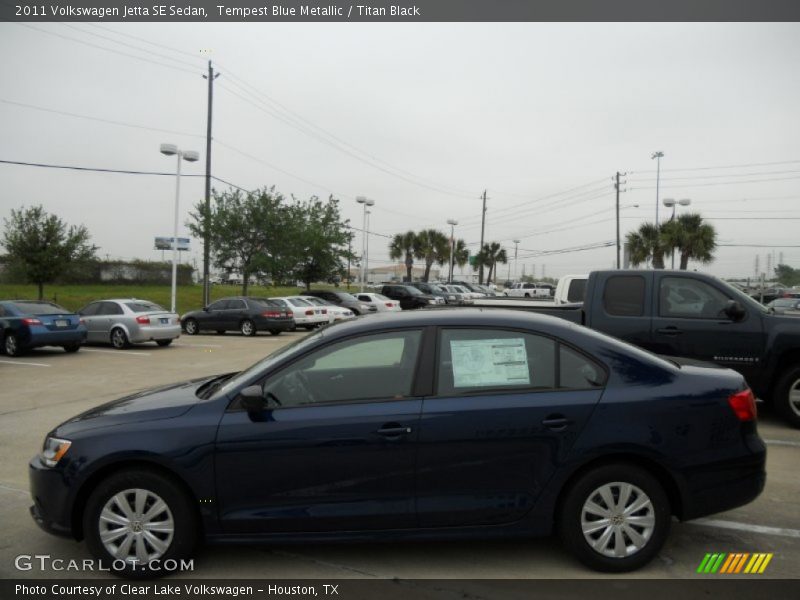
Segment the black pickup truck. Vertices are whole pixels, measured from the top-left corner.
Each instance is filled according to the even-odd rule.
[[[794,426],[800,428],[800,318],[778,315],[737,289],[712,276],[694,272],[665,270],[620,270],[591,272],[583,304],[543,307],[520,303],[519,308],[503,303],[505,308],[518,308],[554,315],[622,339],[658,354],[710,362],[734,369],[743,375],[758,397],[772,404],[777,413]],[[488,299],[474,305],[493,305]]]

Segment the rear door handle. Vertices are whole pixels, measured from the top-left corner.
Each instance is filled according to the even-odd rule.
[[[554,431],[560,431],[566,429],[569,424],[570,426],[571,421],[565,417],[561,415],[553,415],[544,419],[542,423],[545,427]]]
[[[385,437],[398,437],[410,434],[413,430],[409,427],[404,427],[397,424],[393,423],[391,424],[387,424],[382,427],[376,431],[376,433]]]
[[[675,327],[671,326],[666,328],[656,329],[657,333],[668,335],[679,335],[684,332]]]

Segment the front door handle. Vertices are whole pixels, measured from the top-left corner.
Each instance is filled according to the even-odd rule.
[[[679,335],[683,333],[683,331],[678,329],[679,328],[672,326],[655,330],[661,334],[674,336]]]
[[[383,426],[375,432],[378,434],[388,438],[404,436],[410,434],[413,430],[409,427],[405,427],[395,423],[391,423]]]

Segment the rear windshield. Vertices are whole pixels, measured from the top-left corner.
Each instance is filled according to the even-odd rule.
[[[274,308],[276,307],[281,308],[284,306],[279,303],[273,300],[258,298],[260,299],[250,299],[251,303],[267,308]]]
[[[138,301],[136,302],[126,302],[125,305],[135,313],[152,312],[163,312],[166,310],[159,305],[148,302]]]
[[[303,299],[299,298],[291,298],[287,300],[290,301],[288,302],[295,306],[311,306],[311,303]]]
[[[56,304],[47,302],[23,301],[25,302],[16,302],[13,304],[20,313],[25,314],[42,315],[71,313],[68,310]]]

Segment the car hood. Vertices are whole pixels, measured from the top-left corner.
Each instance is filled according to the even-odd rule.
[[[121,424],[173,418],[182,415],[198,402],[196,390],[212,377],[203,378],[164,386],[138,392],[98,406],[76,416],[60,425],[55,431],[55,435],[69,438],[71,434],[97,428]]]

